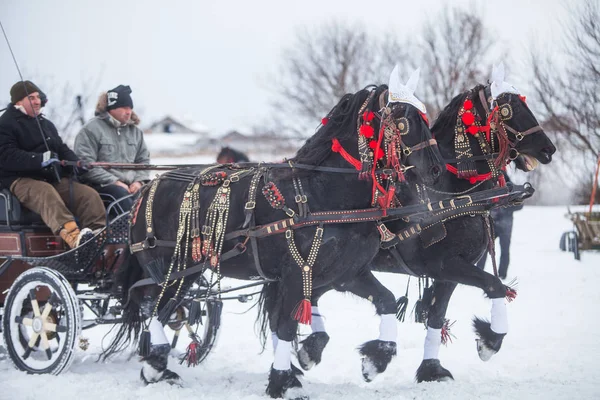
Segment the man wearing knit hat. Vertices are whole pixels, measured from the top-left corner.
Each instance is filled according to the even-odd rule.
[[[43,92],[32,81],[18,81],[10,90],[11,101],[5,113],[0,116],[0,187],[8,188],[25,207],[39,214],[44,222],[72,248],[77,247],[82,239],[92,236],[91,231],[105,227],[105,208],[98,194],[92,188],[74,181],[70,177],[73,168],[60,167],[59,160],[78,161],[78,157],[61,139],[54,124],[41,114]]]
[[[101,162],[150,164],[150,155],[144,140],[143,131],[137,126],[140,120],[133,111],[132,91],[129,86],[120,85],[115,88],[101,94],[96,107],[95,117],[83,126],[75,140],[74,150],[81,159],[88,162]],[[95,169],[90,171],[82,178],[101,193],[111,195],[116,199],[120,199],[131,194],[137,195],[144,182],[148,179],[148,172],[139,170],[105,170]],[[118,202],[124,210],[129,210],[133,203],[132,196]]]

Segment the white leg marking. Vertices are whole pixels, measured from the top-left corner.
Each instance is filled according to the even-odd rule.
[[[424,360],[429,359],[438,359],[440,344],[441,346],[441,329],[435,329],[428,326],[424,346]]]
[[[291,341],[286,341],[279,339],[277,346],[275,350],[275,355],[274,359],[273,368],[279,370],[287,370],[291,369]]]
[[[170,344],[164,332],[164,329],[162,325],[155,316],[150,322],[149,326],[149,330],[151,335],[151,345]]]
[[[508,323],[506,303],[504,298],[498,298],[492,299],[491,318],[491,329],[496,333],[500,334],[504,334],[508,332]]]
[[[326,332],[325,325],[325,321],[319,310],[317,306],[313,306],[311,307],[312,319],[311,326],[312,332]]]
[[[379,340],[386,341],[396,342],[397,338],[397,322],[395,314],[386,314],[381,316],[379,330],[380,331]]]

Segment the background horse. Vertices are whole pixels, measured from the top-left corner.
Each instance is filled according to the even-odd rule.
[[[436,224],[429,220],[412,219],[407,223],[401,220],[385,223],[391,231],[403,235],[403,241],[395,247],[399,253],[381,250],[371,264],[373,270],[431,277],[435,280],[428,302],[427,334],[423,361],[417,372],[416,379],[420,382],[452,378],[452,374],[440,365],[438,355],[443,336],[449,333],[444,325],[447,306],[456,285],[460,283],[481,288],[492,301],[491,323],[475,318],[474,325],[478,337],[478,351],[482,360],[486,361],[499,350],[507,330],[505,296],[513,297],[516,293],[502,283],[499,278],[473,266],[488,246],[487,209],[473,207],[455,216],[449,215]],[[487,99],[491,96],[489,86],[478,86],[455,97],[439,116],[431,130],[438,141],[440,150],[445,159],[455,161],[433,187],[426,188],[432,202],[453,195],[468,195],[494,186],[494,159],[508,155],[515,160],[518,168],[529,172],[538,160],[545,164],[550,163],[555,147],[542,130],[521,96],[510,92],[499,95],[495,100],[494,116],[486,118],[489,111]],[[314,307],[316,327],[298,352],[298,358],[303,368],[308,369],[319,362],[328,338],[318,308]],[[482,136],[491,122],[508,134],[504,138],[492,133],[486,152],[482,150]],[[472,162],[468,176],[457,177],[457,162]],[[411,234],[407,227],[414,227],[418,222],[420,235]],[[328,288],[322,288],[314,297],[313,305]],[[456,161],[458,151],[469,156]],[[410,193],[418,196],[425,191],[421,188]],[[473,117],[462,117],[468,110]],[[469,152],[463,144],[468,144],[473,154]],[[498,141],[505,141],[504,148]],[[470,125],[477,128],[468,130]]]
[[[246,154],[242,152],[226,146],[222,148],[217,156],[216,162],[220,164],[225,164],[241,162],[249,162],[249,159]]]
[[[130,240],[136,258],[121,281],[126,294],[133,287],[123,312],[123,324],[108,352],[115,351],[143,328],[140,344],[144,356],[141,377],[147,383],[178,379],[177,375],[166,368],[169,347],[161,327],[195,278],[191,277],[167,284],[172,273],[199,262],[214,272],[218,283],[221,276],[243,279],[265,278],[279,281],[281,290],[271,304],[277,311],[276,335],[279,339],[266,393],[273,397],[294,396],[303,387],[291,370],[290,349],[297,332],[298,320],[305,322],[310,319],[310,291],[334,283],[351,289],[359,280],[368,286],[383,324],[389,326],[368,348],[368,358],[389,361],[395,353],[395,300],[393,294],[376,281],[366,266],[379,250],[379,235],[374,221],[346,224],[327,224],[316,227],[297,225],[317,212],[364,209],[392,200],[389,196],[397,180],[404,179],[432,184],[440,173],[441,159],[422,115],[414,105],[400,101],[389,103],[387,86],[381,85],[344,96],[328,115],[328,121],[306,142],[289,164],[257,165],[253,167],[208,166],[204,168],[185,168],[163,174],[150,184],[134,209]],[[141,275],[159,284],[135,288],[134,281]],[[250,232],[253,228],[280,233],[269,237],[255,237]],[[241,248],[243,255],[226,259],[220,256]],[[196,239],[201,243],[201,255],[192,243],[191,256],[187,251],[190,242]],[[285,199],[297,199],[298,212],[293,212]],[[202,227],[202,241],[192,233]],[[261,179],[263,196],[255,194]],[[187,235],[185,225],[192,226]],[[405,165],[416,167],[405,171]],[[384,171],[378,165],[389,166]]]

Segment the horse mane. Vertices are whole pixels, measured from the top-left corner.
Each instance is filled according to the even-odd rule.
[[[373,89],[376,91],[372,101],[367,108],[373,110],[373,104],[377,104],[380,94],[387,89],[387,85],[381,85],[377,87],[374,85],[370,85],[354,94],[345,94],[326,116],[328,122],[324,125],[321,125],[315,134],[305,142],[305,143],[291,160],[297,163],[312,165],[319,165],[330,156],[331,152],[332,139],[336,138],[341,140],[351,137],[356,137],[357,133],[357,125],[358,113],[361,107]],[[375,111],[379,110],[379,106],[376,106]]]
[[[459,110],[467,96],[472,93],[477,93],[486,86],[482,85],[478,85],[471,89],[461,93],[453,98],[451,102],[442,110],[436,119],[431,129],[434,134],[443,132],[450,129],[453,132]]]

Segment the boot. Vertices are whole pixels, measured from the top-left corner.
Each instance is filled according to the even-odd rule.
[[[69,246],[72,249],[79,245],[80,235],[80,231],[75,221],[70,221],[65,223],[59,233],[60,236]]]

